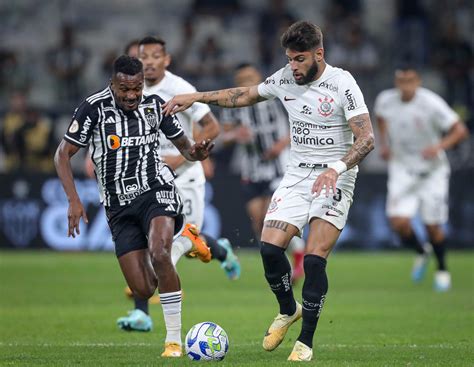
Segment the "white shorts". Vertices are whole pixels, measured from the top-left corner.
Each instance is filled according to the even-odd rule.
[[[447,222],[449,209],[448,204],[449,182],[450,171],[448,166],[440,166],[424,175],[411,172],[404,166],[391,161],[389,167],[388,192],[386,206],[386,212],[388,217],[400,217],[413,218],[419,211],[422,221],[426,224],[443,224]]]
[[[266,215],[264,220],[277,220],[289,223],[297,227],[301,232],[304,226],[314,217],[320,218],[332,224],[341,231],[346,223],[349,210],[353,200],[353,195],[356,172],[347,172],[341,175],[337,182],[337,193],[326,198],[324,190],[318,198],[313,197],[311,192],[312,186],[317,177],[324,170],[315,170],[307,177],[309,170],[306,170],[306,174],[286,173],[279,186],[273,195]]]
[[[183,213],[186,218],[186,222],[194,224],[200,229],[202,228],[204,214],[205,202],[205,183],[196,183],[192,185],[180,186],[178,182],[177,185],[178,191],[183,203]]]

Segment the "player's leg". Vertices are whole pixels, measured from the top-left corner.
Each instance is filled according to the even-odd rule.
[[[152,321],[148,314],[148,299],[152,297],[157,287],[157,278],[152,265],[148,249],[141,249],[126,253],[118,258],[119,263],[127,283],[134,297],[135,303],[135,309],[129,312],[127,316],[119,318],[117,321],[118,326],[124,330],[130,331],[134,330],[139,331],[150,331],[153,326]]]
[[[291,250],[293,259],[292,283],[294,283],[300,279],[304,277],[304,268],[305,242],[300,236],[296,236],[291,239],[289,246]]]
[[[177,188],[183,203],[183,213],[186,217],[187,224],[181,235],[174,240],[172,248],[172,260],[175,265],[183,255],[188,254],[194,257],[198,257],[202,262],[209,262],[211,259],[211,252],[205,241],[200,235],[199,229],[202,227],[205,203],[204,199],[205,191],[205,185],[203,184],[184,185],[182,184]]]
[[[428,234],[437,262],[437,270],[435,274],[434,283],[435,290],[440,291],[448,291],[451,287],[451,277],[446,264],[446,237],[443,228],[443,224],[447,222],[449,208],[447,199],[449,188],[449,170],[442,168],[432,172],[427,180],[425,190],[422,195],[421,209],[420,212]]]
[[[291,266],[286,256],[285,251],[291,239],[300,232],[301,228],[306,224],[311,201],[298,191],[303,191],[309,196],[309,191],[305,187],[299,190],[294,187],[295,177],[289,175],[283,179],[273,196],[267,211],[262,232],[260,250],[266,279],[279,304],[279,313],[268,329],[263,341],[264,349],[270,351],[276,348],[282,341],[291,325],[301,317],[301,306],[295,300],[291,283]]]
[[[304,260],[304,264],[305,278],[302,293],[302,303],[303,307],[302,312],[302,328],[294,348],[288,360],[310,360],[312,356],[313,339],[328,289],[328,281],[326,270],[327,259],[339,236],[341,231],[332,224],[325,220],[320,218],[313,218],[310,223],[309,235],[308,237]]]
[[[263,348],[268,351],[271,351],[278,347],[283,340],[290,326],[301,317],[301,306],[295,300],[291,283],[291,266],[285,253],[285,251],[292,237],[299,233],[299,229],[293,225],[283,221],[269,219],[264,222],[261,240],[261,247],[260,251],[263,264],[265,277],[279,304],[279,312],[265,334],[263,342]]]
[[[426,271],[429,257],[429,246],[423,246],[412,227],[411,220],[417,213],[420,205],[420,194],[423,190],[420,189],[421,182],[418,176],[408,172],[404,166],[392,164],[389,167],[388,192],[386,206],[386,213],[392,228],[398,235],[403,246],[412,249],[417,253],[412,270],[412,280],[416,282],[421,281]]]
[[[227,238],[223,238],[216,239],[209,235],[202,232],[200,235],[210,249],[211,253],[211,258],[220,262],[221,266],[229,280],[236,280],[240,278],[241,271],[241,267],[240,262],[238,258],[235,254],[233,250],[231,242]]]
[[[165,350],[162,355],[165,357],[178,357],[182,355],[181,342],[181,303],[182,295],[180,281],[174,265],[171,259],[171,248],[175,231],[175,218],[164,216],[158,216],[152,218],[149,225],[148,238],[148,243],[150,254],[152,264],[158,279],[158,285],[160,300],[163,311],[166,329]]]
[[[263,224],[266,212],[271,199],[271,197],[264,196],[252,197],[247,203],[246,206],[247,213],[251,221],[253,231],[257,238],[262,234]]]

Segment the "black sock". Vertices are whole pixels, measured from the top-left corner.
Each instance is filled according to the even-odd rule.
[[[443,241],[436,243],[434,241],[430,242],[432,243],[433,250],[437,260],[438,266],[438,270],[441,271],[447,271],[445,258],[446,248],[446,241],[444,238]]]
[[[425,250],[424,249],[413,230],[412,229],[411,235],[407,237],[401,237],[402,244],[406,247],[414,249],[419,255],[425,254]]]
[[[316,255],[305,255],[304,261],[305,279],[302,292],[303,305],[302,316],[302,329],[298,339],[301,342],[311,348],[313,344],[313,338],[325,299],[328,288],[328,279],[326,273],[326,259]]]
[[[149,314],[148,305],[148,300],[141,299],[134,297],[135,307],[135,309],[138,309],[142,311],[148,315]]]
[[[216,259],[221,262],[224,262],[226,258],[227,254],[227,250],[218,244],[216,240],[212,237],[206,234],[202,233],[199,234],[205,239],[207,245],[210,249],[211,251],[212,259]]]
[[[262,243],[260,251],[265,273],[265,277],[277,299],[280,307],[280,314],[293,315],[296,310],[296,303],[294,298],[290,279],[291,275],[291,266],[285,254],[285,249],[279,247],[262,241]]]

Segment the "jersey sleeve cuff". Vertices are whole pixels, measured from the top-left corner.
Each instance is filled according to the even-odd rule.
[[[176,139],[184,135],[184,130],[180,130],[179,132],[173,135],[167,136],[169,135],[165,136],[169,139]]]
[[[72,138],[67,135],[66,134],[63,138],[70,143],[76,146],[82,147],[86,147],[88,145],[83,143],[82,143],[73,138]]]
[[[366,106],[358,108],[356,110],[350,111],[350,112],[346,114],[346,120],[348,120],[356,116],[363,114],[369,113],[369,112]]]

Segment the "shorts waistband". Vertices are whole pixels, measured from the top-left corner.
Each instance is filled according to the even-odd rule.
[[[298,164],[298,167],[303,168],[312,168],[310,169],[319,168],[328,168],[328,164],[326,163],[316,163],[302,162]]]

